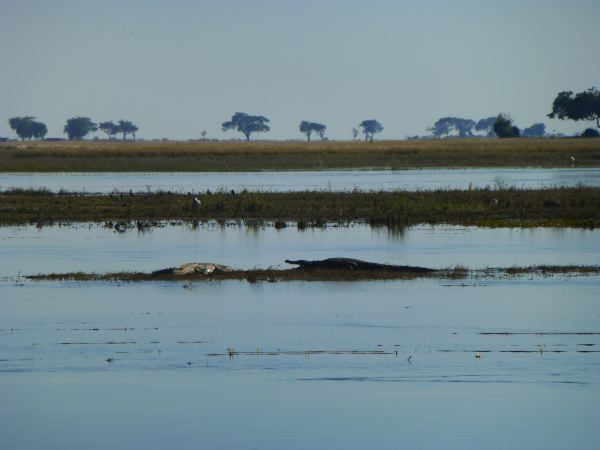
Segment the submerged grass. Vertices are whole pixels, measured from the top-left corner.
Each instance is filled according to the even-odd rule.
[[[33,223],[43,225],[58,222],[104,221],[110,223],[115,220],[117,230],[122,231],[135,226],[142,230],[161,220],[176,220],[196,223],[200,221],[236,219],[250,221],[273,221],[277,229],[284,228],[294,222],[299,229],[334,223],[362,222],[377,226],[402,227],[421,223],[470,225],[500,227],[559,226],[594,228],[600,226],[600,188],[576,187],[532,190],[505,189],[447,190],[412,192],[360,192],[289,192],[277,193],[255,192],[197,194],[187,195],[164,192],[141,194],[128,194],[124,193],[96,195],[53,193],[46,191],[16,190],[0,192],[0,224],[9,225]],[[195,208],[192,203],[193,196],[198,196],[202,206]]]
[[[600,167],[600,139],[571,138],[567,139],[474,139],[445,139],[414,141],[376,141],[371,143],[362,141],[292,142],[261,141],[251,142],[233,141],[211,142],[123,142],[91,141],[69,142],[16,142],[0,143],[0,172],[156,172],[244,171],[311,169],[387,168],[396,169],[434,167],[571,167],[570,155],[575,158],[577,167]]]
[[[232,272],[214,273],[206,275],[199,273],[194,273],[182,275],[168,274],[156,274],[141,272],[122,272],[101,274],[78,272],[59,274],[45,274],[31,275],[24,277],[36,281],[107,281],[124,282],[169,281],[175,282],[186,281],[204,282],[211,281],[236,280],[245,280],[251,283],[262,282],[303,281],[356,281],[379,280],[411,280],[424,278],[453,280],[470,279],[488,279],[511,278],[530,276],[544,277],[551,276],[587,276],[600,275],[600,266],[539,266],[478,269],[474,270],[459,266],[425,272],[410,272],[337,270],[261,269],[237,270]]]

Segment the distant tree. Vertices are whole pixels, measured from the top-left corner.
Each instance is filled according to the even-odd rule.
[[[243,133],[247,140],[249,141],[252,133],[259,132],[266,132],[270,131],[270,127],[266,124],[270,122],[265,116],[254,116],[239,112],[236,112],[229,121],[222,123],[222,131],[235,130]]]
[[[325,136],[326,126],[321,124],[316,124],[315,130],[319,136],[321,140],[325,140],[327,139]]]
[[[48,132],[47,127],[44,123],[35,121],[31,123],[32,129],[32,134],[33,138],[38,139],[44,139],[47,133]]]
[[[201,133],[202,139],[203,141],[206,140],[207,131],[205,130],[204,129]]]
[[[428,128],[427,130],[431,132],[433,136],[438,138],[441,137],[449,135],[452,129],[450,125],[447,121],[441,119],[437,121],[436,122],[433,127]]]
[[[476,123],[475,128],[476,131],[482,131],[486,133],[487,137],[494,137],[495,135],[493,128],[497,118],[496,116],[492,116],[487,118],[481,119]]]
[[[376,119],[372,119],[362,121],[359,125],[363,130],[365,137],[365,141],[371,141],[372,143],[375,134],[383,131],[383,127]]]
[[[567,119],[577,121],[582,120],[595,121],[598,128],[600,128],[600,91],[596,88],[591,88],[587,90],[576,94],[571,91],[564,91],[559,93],[553,102],[552,107],[552,112],[546,116],[550,118]]]
[[[23,140],[35,138],[38,139],[43,139],[47,132],[47,128],[44,123],[35,121],[35,117],[29,116],[25,116],[23,117],[16,117],[10,118],[8,122],[11,129],[13,129],[19,138]]]
[[[324,138],[326,127],[325,125],[313,122],[305,121],[301,121],[299,128],[300,132],[305,133],[309,142],[311,139],[311,135],[313,132],[319,134],[319,135],[323,141]]]
[[[78,116],[78,117],[68,119],[64,127],[64,133],[67,134],[70,140],[80,140],[85,137],[89,133],[97,130],[97,125],[89,119],[91,118]]]
[[[506,114],[501,113],[497,117],[493,127],[494,131],[499,138],[519,137],[521,131],[517,127],[513,125],[512,119]]]
[[[133,139],[135,142],[135,134],[138,130],[138,127],[131,122],[130,121],[126,121],[120,120],[118,124],[118,132],[123,134],[123,140],[126,140],[126,136],[129,134],[133,134]]]
[[[119,126],[111,121],[106,121],[108,122],[102,122],[98,124],[98,129],[106,133],[108,137],[109,140],[112,140],[119,131]]]
[[[523,128],[522,133],[521,133],[523,137],[541,137],[545,135],[545,124],[541,123],[536,123],[524,129]]]
[[[435,137],[442,137],[447,136],[455,130],[461,138],[473,136],[473,128],[475,127],[475,123],[473,120],[454,117],[445,117],[437,120],[433,127],[429,129]]]
[[[359,130],[356,128],[352,128],[352,130],[353,140],[356,141],[359,133]]]
[[[600,137],[600,133],[596,130],[592,128],[587,128],[581,135],[581,137],[588,138],[595,138]]]

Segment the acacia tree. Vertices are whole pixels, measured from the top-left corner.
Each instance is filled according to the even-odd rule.
[[[365,137],[365,141],[373,141],[374,134],[383,131],[383,127],[377,120],[373,119],[363,120],[359,125],[363,130]]]
[[[493,127],[498,116],[492,116],[487,118],[481,119],[476,123],[475,128],[476,131],[482,131],[486,133],[487,137],[494,137],[495,133],[494,134]]]
[[[540,137],[544,136],[545,132],[545,124],[541,123],[536,123],[528,127],[523,129],[522,132],[522,136],[525,137]]]
[[[473,129],[476,125],[473,120],[454,117],[445,117],[439,119],[430,130],[435,137],[442,137],[447,136],[454,130],[458,131],[458,136],[462,138],[473,136]]]
[[[243,133],[248,142],[252,133],[259,132],[266,132],[270,131],[270,127],[266,124],[270,122],[265,116],[254,116],[239,112],[236,112],[229,121],[222,123],[222,131],[235,130]]]
[[[600,91],[596,88],[591,88],[587,90],[576,94],[571,91],[564,91],[559,93],[553,102],[552,107],[552,112],[546,116],[550,118],[567,119],[577,121],[582,120],[595,121],[598,128],[600,128]]]
[[[36,139],[44,139],[44,138],[47,133],[47,127],[44,123],[35,121],[30,125],[32,126],[31,130],[32,134],[32,137]]]
[[[106,121],[108,122],[102,122],[98,124],[98,129],[106,133],[108,137],[109,140],[113,140],[115,135],[119,132],[119,126],[111,121]]]
[[[16,117],[10,118],[8,122],[11,129],[13,129],[19,138],[23,140],[35,138],[36,139],[43,139],[47,133],[47,128],[44,123],[35,121],[35,117],[29,116],[25,116],[23,117]]]
[[[493,127],[494,131],[499,138],[520,137],[520,132],[519,128],[513,125],[513,122],[509,115],[500,113],[497,117]]]
[[[129,134],[133,134],[133,139],[135,142],[135,134],[138,130],[138,127],[135,125],[130,121],[128,121],[120,120],[118,126],[117,125],[118,131],[117,129],[118,132],[123,134],[123,140],[126,140],[126,136]]]
[[[78,116],[78,117],[68,119],[64,127],[63,132],[68,135],[69,140],[80,140],[85,137],[89,133],[97,130],[97,125],[89,119],[91,118]]]
[[[318,134],[323,141],[325,134],[326,126],[318,123],[306,121],[301,121],[299,128],[300,132],[304,133],[307,137],[307,141],[311,141],[311,134],[314,132]]]

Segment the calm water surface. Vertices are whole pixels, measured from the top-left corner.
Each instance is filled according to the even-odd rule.
[[[273,226],[256,227],[240,225],[234,222],[222,225],[212,221],[194,227],[185,224],[173,226],[155,227],[143,232],[133,229],[120,233],[98,224],[75,224],[38,228],[34,226],[0,227],[0,244],[3,252],[0,261],[0,275],[9,275],[78,271],[93,272],[122,271],[149,271],[193,261],[211,261],[245,269],[268,266],[289,268],[284,259],[320,259],[337,256],[350,257],[394,264],[418,265],[439,268],[462,265],[472,268],[522,266],[538,264],[600,264],[600,230],[553,228],[487,228],[452,226],[414,226],[401,231],[358,225],[309,229],[300,233],[294,225],[277,231]]]
[[[185,290],[180,283],[119,284],[115,283],[2,283],[0,330],[0,442],[3,448],[242,448],[325,448],[590,449],[598,443],[597,417],[600,413],[600,335],[581,332],[600,332],[599,277],[488,282],[464,288],[439,280],[345,283],[250,283],[243,282],[199,283]],[[563,334],[484,334],[480,333],[559,333]]]
[[[514,187],[527,189],[582,185],[600,187],[600,168],[535,169],[531,168],[491,169],[487,168],[475,169],[463,169],[382,170],[314,171],[195,173],[81,173],[22,174],[0,173],[0,191],[12,188],[36,189],[45,188],[53,192],[66,191],[97,193],[106,193],[114,191],[124,191],[145,192],[149,191],[196,192],[221,189],[275,191],[321,190],[348,191],[355,189],[364,190],[422,190],[484,188],[501,188]]]
[[[299,231],[294,228],[252,227],[210,222],[193,228],[187,224],[120,233],[96,224],[76,224],[38,228],[30,226],[0,228],[0,449],[202,448],[219,449],[400,449],[591,449],[600,442],[600,312],[600,277],[565,277],[457,282],[447,280],[255,283],[235,281],[185,284],[181,282],[114,283],[32,282],[15,277],[19,273],[126,270],[150,270],[189,261],[215,261],[243,268],[282,266],[284,258],[319,258],[338,255],[395,263],[442,267],[459,264],[475,267],[538,264],[600,264],[600,237],[596,230],[556,229],[484,229],[471,227],[417,226],[399,232],[359,225]]]

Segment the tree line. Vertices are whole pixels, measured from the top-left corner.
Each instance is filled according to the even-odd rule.
[[[496,136],[500,138],[519,137],[541,137],[545,135],[545,125],[541,123],[536,123],[522,130],[515,126],[512,119],[508,114],[501,113],[496,116],[485,118],[475,122],[474,120],[455,117],[444,117],[435,122],[433,126],[428,129],[434,137],[440,138],[449,136],[455,132],[461,138],[475,136],[474,131],[482,132],[488,137]],[[591,88],[576,94],[571,91],[560,92],[552,103],[552,110],[546,117],[561,119],[595,121],[598,128],[600,128],[600,91],[596,88]],[[597,137],[600,133],[592,128],[588,128],[582,133],[582,137]]]
[[[483,132],[485,136],[505,138],[510,137],[541,137],[545,135],[545,125],[542,123],[536,123],[522,130],[515,126],[509,115],[501,113],[495,116],[484,118],[476,122],[474,120],[455,117],[445,117],[438,120],[432,127],[427,129],[432,133],[433,137],[440,138],[447,137],[456,132],[459,138],[473,137],[476,136],[475,132]]]
[[[231,120],[222,123],[222,131],[234,130],[242,133],[245,137],[248,142],[252,134],[258,132],[270,132],[269,119],[263,116],[255,116],[240,112],[236,112],[231,118]],[[305,120],[302,120],[299,126],[299,131],[307,136],[307,141],[311,142],[311,137],[313,133],[317,134],[322,140],[326,140],[325,134],[326,130],[326,125]],[[358,127],[362,128],[366,141],[373,141],[374,135],[379,132],[383,131],[383,126],[375,119],[362,120]],[[357,133],[353,136],[356,140]]]
[[[475,136],[475,132],[482,132],[489,137],[497,136],[501,138],[514,137],[540,137],[545,135],[545,124],[536,123],[522,130],[515,126],[509,115],[502,113],[476,121],[457,117],[442,117],[428,130],[437,138],[446,137],[457,133],[458,137],[463,138]],[[546,117],[561,119],[595,121],[598,128],[600,128],[600,91],[596,88],[591,88],[576,94],[571,91],[559,92],[552,104],[552,110]],[[67,120],[63,130],[70,140],[81,140],[91,132],[99,130],[105,132],[109,140],[114,140],[120,133],[125,141],[130,134],[134,141],[138,127],[130,121],[120,120],[116,123],[110,121],[95,123],[88,117],[78,116]],[[223,122],[221,126],[223,131],[235,130],[243,134],[248,142],[252,134],[270,131],[269,120],[265,116],[236,112],[229,121]],[[47,126],[30,116],[10,118],[8,123],[20,139],[44,139],[47,133]],[[298,130],[306,136],[308,142],[313,135],[318,135],[322,140],[326,140],[326,125],[302,119]],[[374,119],[362,120],[358,126],[362,131],[365,141],[373,141],[375,135],[383,130],[381,123]],[[600,135],[597,130],[588,127],[582,135],[592,137]],[[358,128],[352,128],[353,137],[356,141],[359,134]],[[206,132],[204,130],[201,136],[205,137]]]
[[[70,140],[81,140],[91,132],[99,130],[105,132],[110,140],[113,140],[117,134],[122,134],[122,139],[126,140],[128,135],[132,135],[134,140],[138,127],[130,121],[121,120],[116,124],[111,121],[103,122],[96,124],[88,117],[84,117],[78,116],[67,120],[63,130]],[[44,123],[35,121],[35,117],[27,116],[10,118],[8,122],[10,127],[17,135],[21,140],[44,139],[47,133],[47,128]]]

